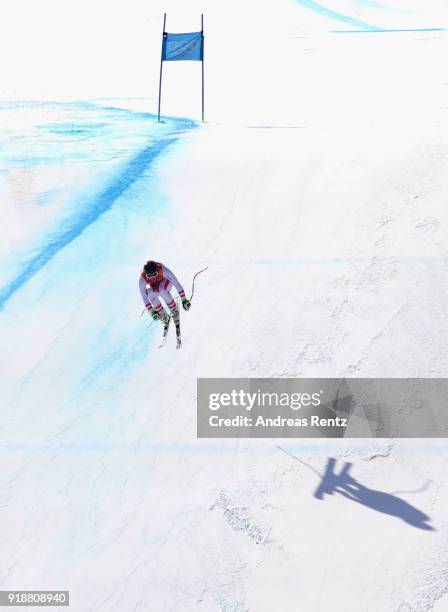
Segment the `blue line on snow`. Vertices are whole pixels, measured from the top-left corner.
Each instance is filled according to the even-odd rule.
[[[47,242],[39,252],[24,267],[21,273],[13,280],[0,290],[0,311],[4,308],[5,304],[14,294],[20,288],[58,254],[58,252],[78,237],[87,227],[93,223],[111,207],[120,195],[132,185],[143,173],[154,159],[169,145],[177,139],[173,137],[158,142],[151,146],[146,147],[126,164],[119,177],[96,197],[91,206],[85,213],[72,220],[69,226]]]
[[[197,454],[208,453],[235,453],[235,447],[231,444],[226,445],[218,443],[202,444],[201,445],[176,443],[119,444],[101,442],[89,444],[13,444],[0,444],[0,452],[26,452],[31,453],[42,452],[61,453],[92,452],[103,453],[107,451],[121,451],[138,453],[153,452],[159,453],[166,452],[188,452]],[[294,444],[288,443],[287,447],[290,452],[299,453],[321,452],[332,451],[335,447],[340,448],[338,441],[333,442],[322,439],[320,441],[312,443],[302,441]],[[418,445],[406,445],[409,439],[402,439],[401,452],[420,453],[429,453],[448,452],[448,447],[442,438],[437,439],[437,446],[423,443]],[[238,452],[245,452],[265,454],[276,453],[278,447],[265,443],[266,439],[259,439],[260,444],[255,445],[239,446]],[[357,452],[365,451],[365,447],[359,444],[353,439],[344,439],[349,443],[352,452]]]
[[[445,28],[414,28],[404,29],[406,28],[400,29],[385,29],[377,28],[379,29],[367,30],[334,30],[330,33],[344,34],[349,33],[382,33],[405,32],[424,32],[445,31]]]
[[[297,265],[303,266],[318,265],[345,265],[379,263],[413,264],[416,263],[440,263],[446,265],[448,264],[448,256],[416,256],[383,256],[361,257],[345,257],[323,258],[291,258],[234,260],[231,265],[240,266],[274,266]],[[229,264],[219,260],[211,260],[205,259],[188,261],[184,259],[180,264],[192,266],[225,266]]]
[[[394,10],[394,7],[390,7],[390,6],[374,0],[353,0],[356,4],[365,6],[373,9],[390,10]]]
[[[411,11],[407,9],[402,9],[404,8],[394,6],[373,0],[353,0],[351,1],[357,4],[374,9],[377,9],[385,11],[394,11],[402,13],[410,13]]]
[[[318,3],[313,0],[295,0],[300,4],[320,14],[357,27],[362,28],[366,30],[378,30],[377,26],[361,21],[338,12],[328,8]]]

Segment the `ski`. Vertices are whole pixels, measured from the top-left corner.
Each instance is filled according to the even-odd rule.
[[[175,322],[176,334],[176,349],[180,349],[182,345],[181,338],[180,321],[179,304],[177,304],[177,307],[173,314],[174,324]]]
[[[161,342],[159,345],[159,349],[165,345],[167,338],[169,328],[171,320],[171,316],[167,314],[167,318],[165,320],[163,327],[163,333],[162,337]]]

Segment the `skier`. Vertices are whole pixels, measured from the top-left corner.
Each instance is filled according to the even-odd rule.
[[[160,301],[160,296],[164,300],[170,311],[174,319],[178,319],[178,314],[175,301],[170,292],[173,285],[175,287],[181,299],[184,310],[188,311],[191,306],[190,301],[186,298],[184,289],[172,271],[162,264],[152,260],[148,260],[144,266],[139,279],[139,289],[146,309],[155,321],[161,319],[165,322],[168,316]]]

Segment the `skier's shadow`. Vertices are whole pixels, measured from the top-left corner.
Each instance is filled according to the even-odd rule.
[[[313,495],[318,499],[323,499],[325,494],[329,494],[338,493],[351,500],[373,509],[374,510],[400,518],[410,525],[421,529],[431,531],[435,529],[429,524],[430,517],[407,502],[395,495],[372,489],[366,487],[350,476],[349,471],[352,465],[350,462],[345,462],[338,476],[334,471],[336,460],[330,456],[327,462],[326,469],[321,482]]]

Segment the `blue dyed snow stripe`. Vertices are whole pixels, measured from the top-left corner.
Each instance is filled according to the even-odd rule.
[[[323,258],[290,258],[234,260],[231,265],[238,266],[284,266],[288,265],[292,266],[347,265],[377,263],[394,263],[398,264],[431,263],[440,263],[444,265],[448,265],[448,256],[416,256],[403,256],[345,257]],[[228,263],[218,260],[200,259],[202,260],[186,260],[172,262],[193,267],[206,265],[211,266],[227,266]]]
[[[176,141],[176,138],[167,138],[145,148],[128,162],[114,182],[107,187],[94,199],[90,208],[77,218],[71,220],[67,227],[48,241],[34,257],[24,267],[22,272],[14,279],[0,290],[0,311],[4,308],[5,304],[14,294],[21,287],[36,274],[66,246],[76,239],[82,232],[102,215],[109,210],[117,199],[140,177],[154,159],[169,145]]]
[[[376,33],[383,33],[406,32],[428,32],[445,31],[445,28],[421,28],[385,29],[377,28],[379,29],[367,30],[334,30],[330,33],[342,34],[353,33],[364,33],[362,34],[369,33],[367,34]]]
[[[412,11],[398,7],[383,3],[384,2],[379,2],[375,0],[351,0],[359,5],[362,5],[369,8],[382,10],[387,11],[395,11],[401,13],[411,13]]]
[[[320,14],[354,26],[360,28],[367,30],[376,30],[377,26],[356,19],[333,10],[322,5],[318,3],[313,0],[295,0],[300,4]]]
[[[20,452],[35,453],[39,452],[78,453],[92,452],[101,453],[108,451],[123,451],[127,453],[155,453],[186,452],[197,454],[235,453],[235,445],[218,443],[202,444],[171,443],[121,444],[99,442],[88,444],[54,444],[4,443],[0,444],[0,453],[10,452],[11,453]],[[338,441],[334,442],[323,440],[311,443],[303,441],[298,444],[287,444],[288,451],[296,454],[311,453],[324,453],[341,447]],[[407,445],[403,442],[400,448],[400,452],[413,454],[422,453],[447,453],[448,449],[446,442],[440,442],[435,446],[432,440],[426,443]],[[263,444],[251,444],[246,446],[239,446],[238,453],[276,454],[279,447]],[[349,449],[353,452],[365,452],[365,446],[348,439]]]

